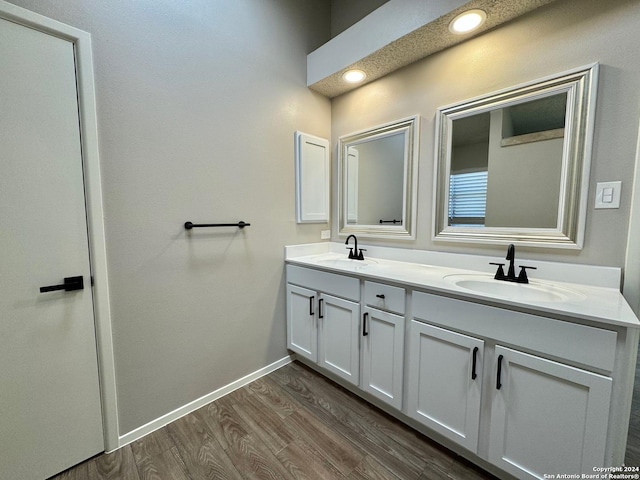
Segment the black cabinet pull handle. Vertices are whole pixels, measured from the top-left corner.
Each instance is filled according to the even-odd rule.
[[[313,309],[315,298],[315,296],[311,296],[310,298],[309,296],[309,315],[311,316],[315,315],[315,313]]]
[[[366,312],[363,315],[363,326],[362,335],[364,336],[368,336],[369,333],[368,332],[366,328],[367,319],[369,314],[370,313]]]
[[[477,365],[477,354],[479,349],[476,345],[473,350],[472,369],[472,373],[471,377],[474,381],[477,377],[476,369]]]
[[[376,294],[376,297],[381,299],[385,299],[385,295],[383,294]]]
[[[84,289],[84,284],[82,276],[76,276],[72,277],[65,277],[63,283],[58,285],[53,285],[40,287],[40,292],[43,293],[60,290],[69,291],[81,290]]]
[[[318,311],[318,318],[322,319],[323,318],[324,318],[322,310],[322,306],[324,301],[325,300],[321,298],[320,300],[319,298]]]
[[[497,374],[497,378],[496,387],[499,391],[500,390],[502,385],[501,382],[502,363],[503,359],[503,355],[499,355],[498,359]]]

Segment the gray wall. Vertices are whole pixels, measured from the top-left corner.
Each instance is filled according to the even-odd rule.
[[[331,37],[333,38],[378,8],[389,0],[331,0]]]
[[[452,157],[451,174],[467,173],[471,172],[488,171],[488,150],[489,146],[488,142],[479,143],[467,144],[453,147],[451,157]]]
[[[640,23],[640,3],[636,0],[562,0],[536,10],[503,26],[413,64],[372,83],[332,100],[332,137],[334,144],[340,136],[418,113],[422,116],[420,146],[417,240],[410,242],[374,241],[370,243],[422,249],[495,255],[504,254],[502,247],[439,243],[431,241],[434,161],[434,121],[436,108],[597,61],[601,63],[586,229],[585,245],[582,251],[560,251],[520,248],[521,254],[531,258],[623,267],[624,263],[634,168],[640,98],[640,63],[640,44],[637,40],[637,27]],[[594,210],[595,182],[623,180],[621,208],[617,210]],[[333,238],[337,240],[337,225],[333,224]]]
[[[504,108],[491,112],[489,151],[486,220],[484,224],[488,227],[522,227],[553,228],[557,226],[563,146],[564,138],[557,138],[502,147]]]
[[[294,204],[294,130],[299,130],[326,138],[330,135],[330,102],[306,88],[306,54],[329,39],[329,3],[323,0],[212,0],[121,2],[64,0],[12,0],[16,4],[92,33],[113,323],[120,431],[121,435],[286,356],[286,336],[283,273],[283,245],[318,241],[325,225],[296,225]],[[225,222],[243,220],[252,224],[242,232],[236,229],[199,230],[188,236],[182,226],[184,222]]]

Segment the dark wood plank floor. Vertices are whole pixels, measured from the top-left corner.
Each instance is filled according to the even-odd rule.
[[[71,479],[146,480],[254,479],[417,479],[482,479],[494,477],[482,471],[301,364],[294,362],[220,399],[113,453],[100,455],[57,476],[55,480]]]

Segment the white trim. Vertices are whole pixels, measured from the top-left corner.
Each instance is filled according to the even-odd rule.
[[[117,446],[118,436],[117,403],[115,372],[110,310],[102,197],[97,129],[97,118],[91,42],[91,34],[1,0],[0,1],[0,17],[8,20],[72,42],[75,49],[76,70],[83,164],[91,272],[94,283],[93,291],[95,323],[104,434],[105,449],[111,449]]]
[[[85,190],[90,246],[91,263],[93,282],[95,324],[103,411],[103,423],[105,439],[105,451],[114,446],[119,434],[116,385],[115,360],[113,348],[105,232],[97,132],[97,122],[91,42],[90,34],[86,34],[86,38],[79,37],[76,43],[76,52],[78,75],[79,105],[83,147]]]
[[[632,195],[629,219],[629,226],[627,234],[627,244],[625,258],[625,270],[623,290],[623,295],[634,311],[636,315],[640,314],[640,243],[637,238],[640,234],[640,130],[639,128],[636,146],[635,164],[633,180]]]
[[[119,441],[119,447],[125,446],[202,407],[258,379],[292,362],[292,356],[287,356],[214,391],[199,398],[160,417],[124,435],[120,436]]]

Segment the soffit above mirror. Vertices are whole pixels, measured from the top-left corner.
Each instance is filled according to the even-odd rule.
[[[426,2],[422,0],[391,0],[307,56],[307,85],[313,90],[330,98],[340,95],[384,76],[416,61],[462,42],[476,35],[496,27],[556,0],[474,0],[466,2],[462,0],[443,0]],[[458,14],[471,9],[481,9],[487,13],[486,22],[477,30],[467,35],[454,35],[449,30],[449,24]],[[363,83],[353,84],[346,83],[341,76],[349,69],[363,70],[367,75]]]

